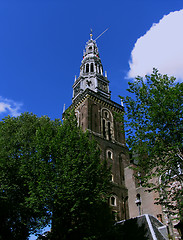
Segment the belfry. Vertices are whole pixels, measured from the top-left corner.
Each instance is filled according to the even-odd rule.
[[[107,76],[103,77],[103,68],[99,55],[98,49],[96,43],[92,38],[92,34],[90,34],[90,39],[87,43],[85,50],[83,53],[83,58],[82,63],[80,67],[80,75],[78,79],[75,79],[75,82],[73,86],[73,101],[75,101],[76,97],[87,89],[89,89],[98,94],[110,100],[109,82],[107,78]]]
[[[111,93],[109,89],[109,81],[107,77],[107,73],[103,74],[103,68],[99,54],[98,48],[95,40],[92,39],[92,34],[90,34],[90,39],[86,44],[85,50],[83,53],[83,59],[81,63],[79,77],[75,79],[73,86],[73,91],[72,106],[74,107],[77,119],[79,125],[84,131],[87,130],[92,133],[98,143],[101,150],[101,158],[106,159],[109,166],[111,166],[111,181],[113,186],[110,194],[109,203],[111,207],[113,215],[116,220],[122,219],[126,219],[129,217],[128,206],[128,192],[125,186],[125,179],[124,168],[128,165],[127,150],[125,142],[125,137],[122,131],[122,124],[117,119],[117,114],[122,114],[124,110],[123,106],[111,100]]]

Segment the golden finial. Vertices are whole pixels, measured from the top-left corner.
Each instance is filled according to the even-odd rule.
[[[90,38],[92,41],[92,36],[93,36],[92,32],[92,28],[90,31]]]

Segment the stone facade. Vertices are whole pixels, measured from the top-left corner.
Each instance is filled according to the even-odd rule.
[[[130,217],[131,218],[133,218],[139,215],[145,214],[149,214],[154,216],[160,220],[162,222],[164,222],[163,215],[162,207],[159,205],[155,204],[155,200],[158,196],[158,193],[156,192],[150,192],[145,191],[146,189],[141,186],[140,183],[138,183],[134,176],[134,171],[131,169],[135,166],[131,165],[130,166],[125,168],[125,179],[126,179],[125,183],[128,190],[129,211]],[[139,195],[141,204],[139,209],[136,203],[137,195],[138,197]]]
[[[158,192],[153,191],[151,192],[145,191],[148,190],[141,186],[141,184],[135,179],[134,174],[134,165],[131,164],[125,168],[125,185],[128,190],[128,196],[129,214],[129,218],[133,218],[137,216],[145,214],[149,214],[155,217],[161,222],[168,227],[168,232],[170,237],[175,240],[180,238],[180,236],[178,232],[174,227],[178,222],[174,216],[169,215],[171,214],[167,214],[167,209],[166,209],[160,205],[155,204],[156,200],[159,196]],[[137,206],[137,200],[138,196],[140,201],[140,206]],[[159,180],[155,178],[152,180],[154,184],[155,182]]]

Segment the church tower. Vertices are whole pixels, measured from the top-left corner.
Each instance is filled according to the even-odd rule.
[[[84,131],[87,130],[91,132],[97,141],[101,150],[102,159],[106,159],[110,167],[111,165],[111,180],[113,185],[110,199],[109,200],[109,204],[116,220],[125,219],[129,218],[128,205],[128,192],[125,186],[125,178],[124,169],[128,166],[127,151],[124,134],[122,131],[122,125],[117,119],[117,114],[122,114],[124,110],[123,106],[112,101],[111,98],[111,93],[109,89],[109,81],[106,72],[103,75],[103,68],[99,54],[98,48],[95,40],[92,39],[92,34],[90,34],[90,39],[86,44],[80,68],[80,74],[73,84],[73,92],[72,105],[75,109],[77,119],[80,126]]]

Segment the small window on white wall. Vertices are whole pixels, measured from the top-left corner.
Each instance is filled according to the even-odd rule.
[[[110,199],[110,205],[112,206],[116,206],[117,205],[116,200],[116,196],[111,196]]]

